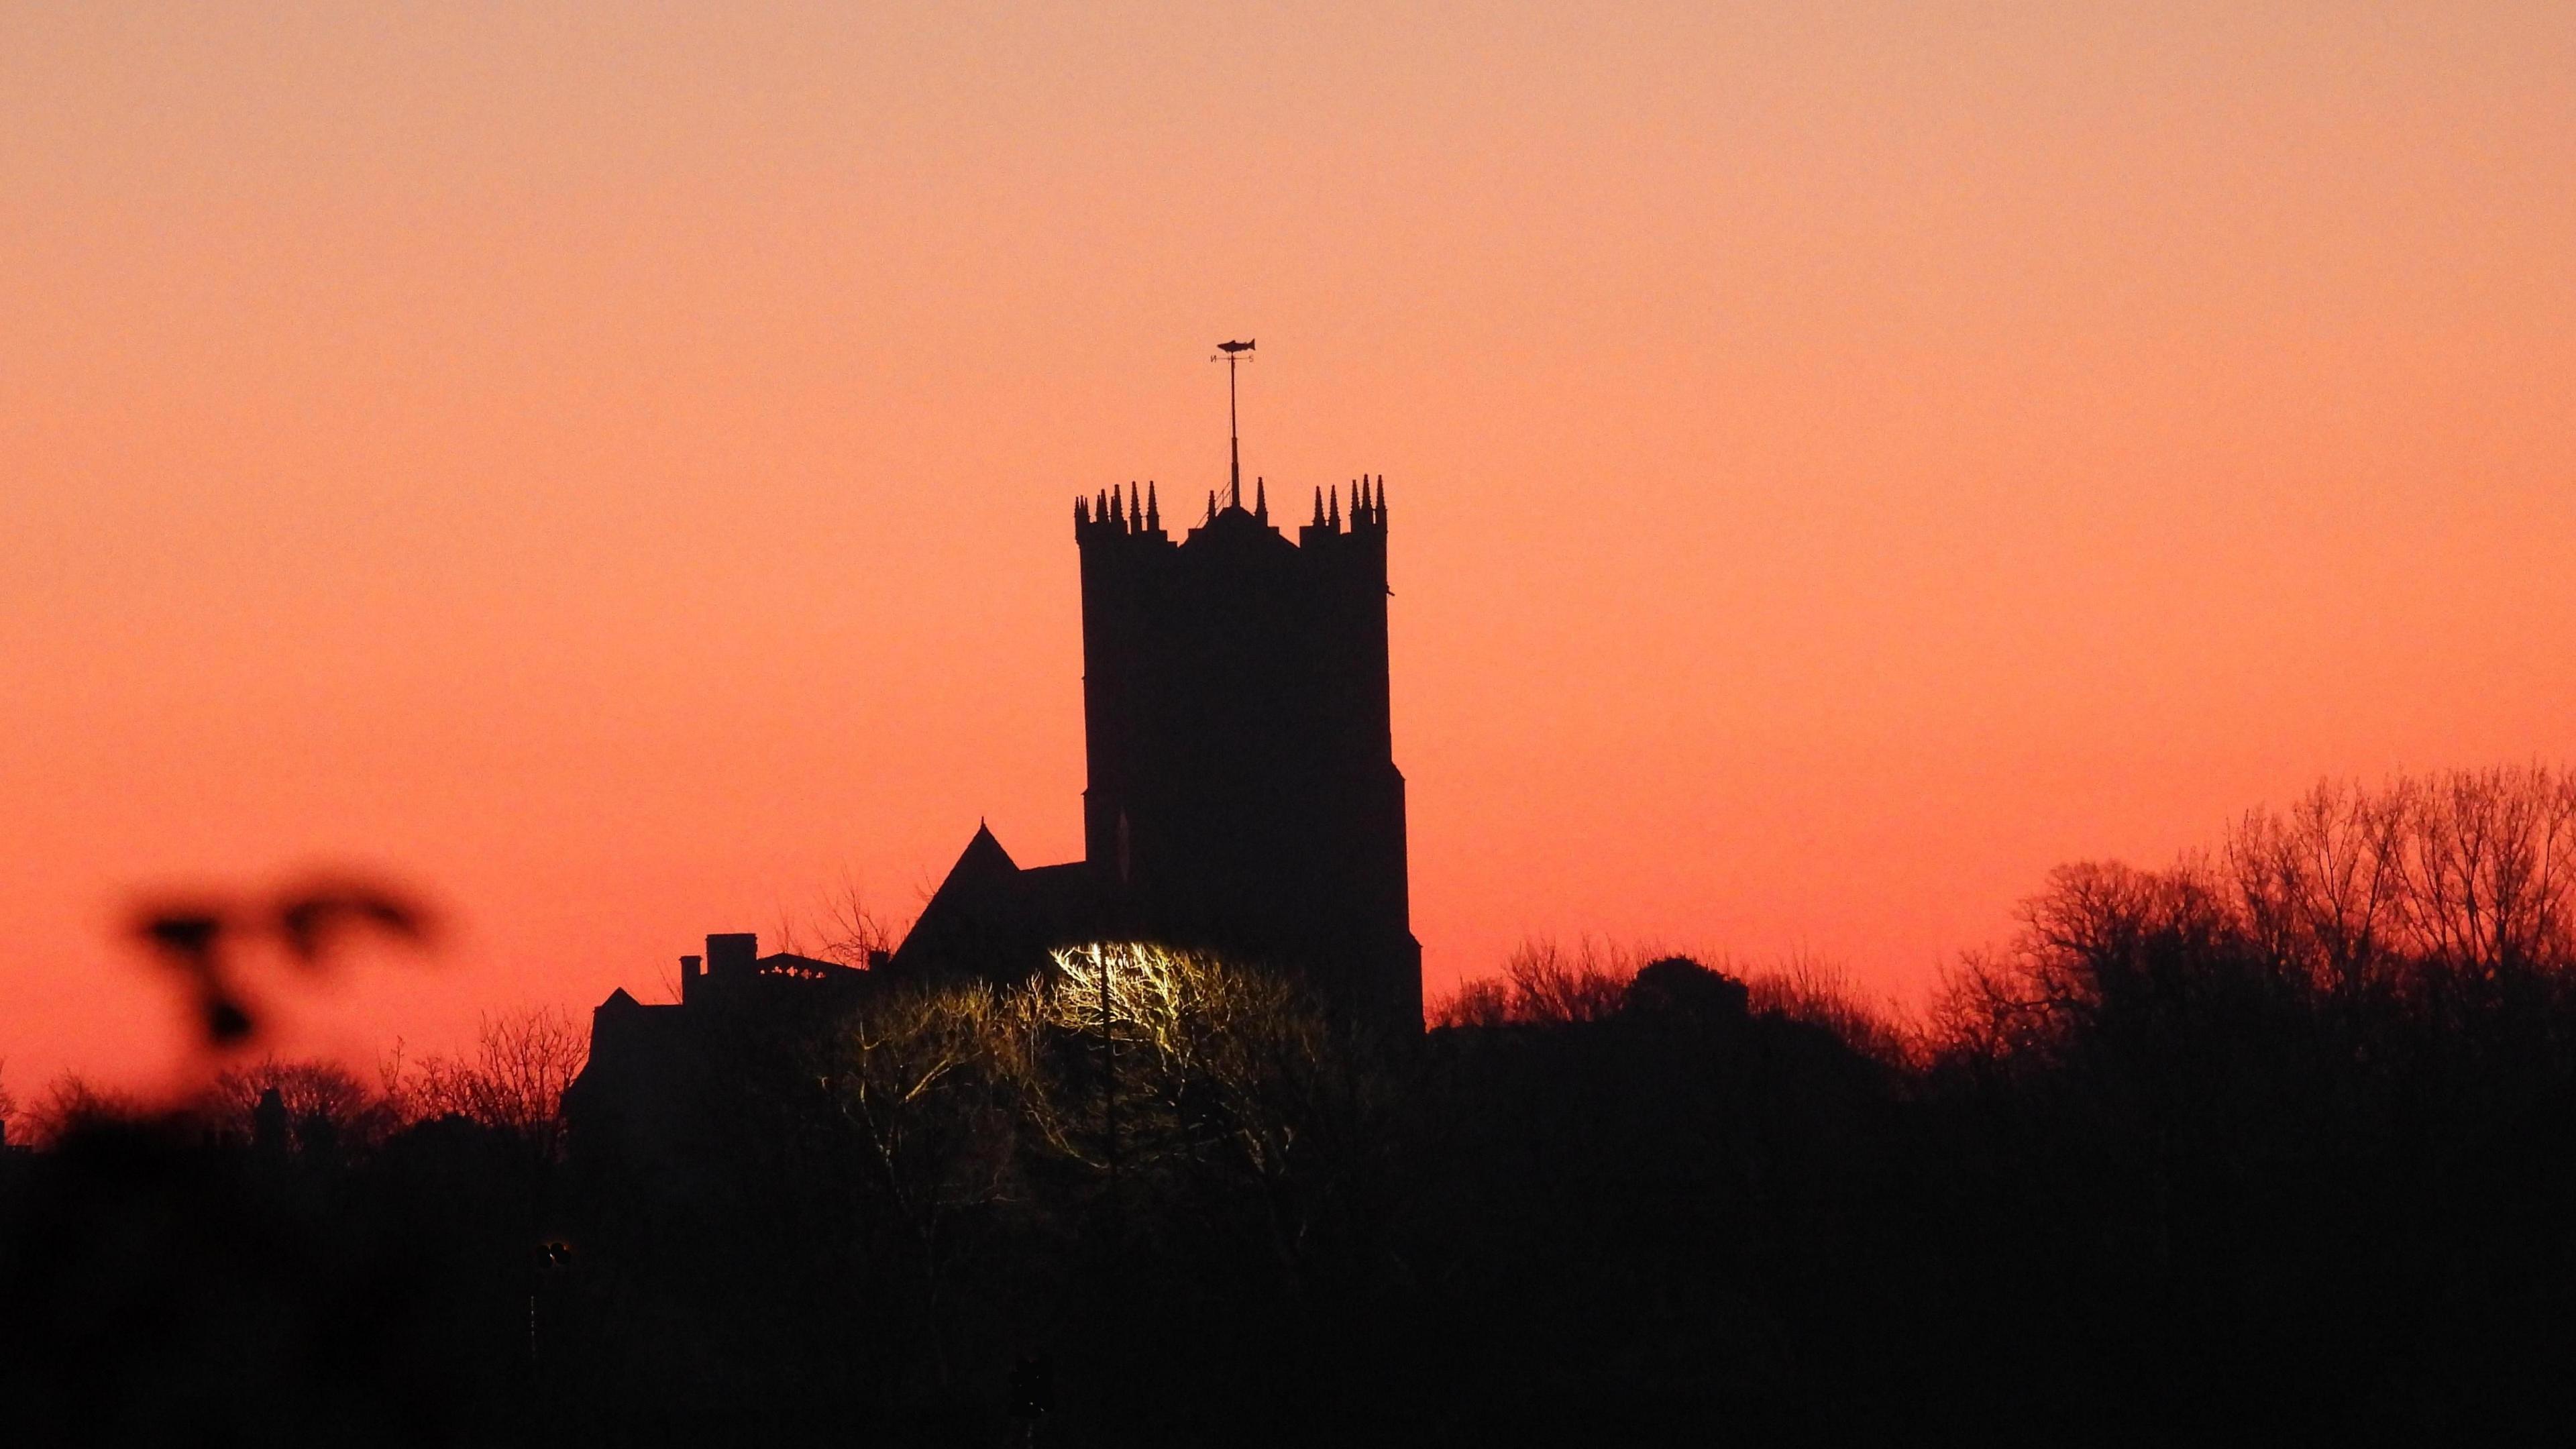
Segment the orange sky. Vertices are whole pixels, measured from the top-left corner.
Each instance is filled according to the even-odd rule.
[[[1907,997],[1954,951],[1992,939],[2053,862],[2092,854],[2161,861],[2318,777],[2576,756],[2576,17],[2567,4],[2198,4],[1356,5],[545,5],[12,6],[0,12],[0,820],[0,1054],[21,1097],[65,1065],[140,1079],[170,1050],[171,1004],[110,933],[124,900],[165,883],[264,884],[311,862],[377,863],[447,904],[459,930],[435,969],[376,962],[307,1014],[292,1046],[451,1045],[483,1009],[659,993],[670,960],[712,929],[773,929],[849,875],[903,913],[985,817],[1025,864],[1078,853],[1081,744],[1073,495],[1137,477],[1187,499],[1222,476],[1222,337],[1261,339],[1245,384],[1246,465],[1284,492],[1382,471],[1391,492],[1397,758],[1411,780],[1415,916],[1435,992],[1533,932],[1827,954]]]

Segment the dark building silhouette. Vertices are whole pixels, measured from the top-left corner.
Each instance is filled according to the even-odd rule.
[[[709,934],[704,955],[682,955],[679,1003],[644,1004],[620,987],[595,1010],[587,1061],[565,1095],[564,1108],[582,1158],[648,1176],[670,1189],[701,1187],[711,1128],[705,1110],[716,1064],[742,1060],[746,1047],[782,1040],[827,1021],[861,997],[871,984],[870,970],[786,952],[760,956],[756,933]]]
[[[1262,479],[1246,508],[1237,474],[1222,502],[1211,492],[1202,523],[1176,542],[1164,528],[1157,490],[1104,491],[1073,509],[1081,569],[1087,774],[1084,861],[1022,870],[987,829],[979,829],[889,966],[899,976],[959,970],[1006,978],[1037,968],[1047,946],[1077,939],[1144,939],[1217,951],[1300,973],[1337,1007],[1416,1029],[1421,1019],[1420,952],[1409,926],[1404,781],[1393,760],[1389,714],[1387,516],[1382,479],[1359,479],[1343,493],[1314,492],[1311,516],[1293,543],[1272,525]]]
[[[682,957],[681,1002],[648,1007],[620,989],[595,1011],[590,1061],[568,1100],[579,1135],[639,1158],[687,1157],[677,1122],[698,1091],[710,1041],[820,1024],[878,983],[965,974],[1012,982],[1046,968],[1048,948],[1089,940],[1145,940],[1213,951],[1301,975],[1333,1008],[1408,1031],[1421,1029],[1420,949],[1409,927],[1404,781],[1392,758],[1389,701],[1387,514],[1382,477],[1314,493],[1311,516],[1293,543],[1272,525],[1262,479],[1244,506],[1238,445],[1224,500],[1211,490],[1201,523],[1176,542],[1164,528],[1157,489],[1105,490],[1073,507],[1081,570],[1087,772],[1084,860],[1023,869],[981,825],[897,951],[861,969],[784,953],[760,957],[752,934],[709,935],[706,957]]]

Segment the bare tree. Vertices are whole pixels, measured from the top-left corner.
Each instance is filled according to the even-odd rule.
[[[228,1134],[247,1132],[251,1112],[268,1089],[278,1091],[299,1147],[310,1149],[327,1145],[372,1146],[400,1124],[392,1103],[339,1064],[321,1061],[281,1061],[271,1055],[254,1064],[225,1069],[217,1074],[206,1105],[213,1112],[217,1131]]]
[[[2253,810],[2234,827],[2216,864],[2189,857],[2160,872],[2109,862],[2078,863],[2053,871],[2047,890],[2022,905],[2022,929],[2005,949],[1963,959],[1937,993],[1933,1022],[1953,1050],[1994,1060],[2056,1052],[2100,1037],[2106,1022],[2154,1034],[2187,1013],[2198,1031],[2280,1032],[2281,1022],[2334,1005],[2338,1032],[2361,1030],[2355,1012],[2367,1007],[2385,1021],[2508,1008],[2565,987],[2576,968],[2576,775],[2535,766],[2397,779],[2377,788],[2328,780],[2283,811]]]
[[[2005,949],[1966,956],[1939,985],[1931,1017],[1934,1030],[1953,1050],[1991,1059],[2054,1060],[2111,1021],[2137,1022],[2170,1017],[2234,983],[2226,965],[2252,954],[2234,898],[2208,866],[2188,860],[2168,871],[2146,871],[2115,862],[2079,862],[2054,869],[2047,891],[2021,904],[2021,929]]]
[[[2566,964],[2576,937],[2570,923],[2570,891],[2576,884],[2576,776],[2538,768],[2453,773],[2401,787],[2407,828],[2403,862],[2405,911],[2418,950],[2433,960],[2474,978]]]
[[[413,1120],[453,1115],[518,1134],[550,1157],[560,1154],[563,1136],[562,1098],[588,1058],[586,1033],[560,1009],[548,1007],[483,1018],[478,1044],[468,1056],[424,1056],[405,1076],[397,1058],[393,1094],[404,1117]]]
[[[1775,968],[1752,974],[1748,981],[1750,1009],[1758,1013],[1822,1028],[1852,1050],[1890,1067],[1916,1064],[1925,1055],[1924,1031],[1893,1001],[1869,1002],[1862,995],[1848,972],[1842,965],[1802,949],[1788,953]]]
[[[109,1123],[139,1121],[148,1115],[141,1100],[125,1092],[98,1086],[76,1073],[66,1072],[53,1079],[22,1115],[33,1142],[45,1145],[56,1143],[72,1132]]]
[[[896,948],[904,933],[904,924],[871,908],[854,876],[845,876],[825,904],[816,921],[819,950],[824,958],[864,970]]]
[[[1866,1002],[1843,968],[1807,951],[1790,951],[1771,969],[1747,973],[1722,955],[1713,969],[1694,957],[1673,955],[1655,949],[1607,945],[1586,939],[1570,951],[1551,940],[1529,941],[1511,953],[1500,976],[1468,981],[1431,1009],[1434,1023],[1452,1026],[1559,1025],[1606,1020],[1639,1009],[1639,974],[1652,964],[1679,963],[1750,990],[1743,1004],[1756,1013],[1824,1028],[1856,1051],[1892,1066],[1913,1062],[1923,1048],[1924,1034],[1893,1002]],[[1656,998],[1651,982],[1643,995]]]
[[[2231,834],[2225,853],[2246,927],[2282,967],[2337,995],[2431,981],[2490,981],[2500,973],[2563,968],[2576,948],[2576,775],[2534,766],[2400,779],[2376,789],[2349,782],[2324,781],[2285,812],[2251,811]]]
[[[1607,947],[1586,938],[1569,952],[1553,939],[1533,939],[1516,948],[1506,961],[1500,978],[1466,982],[1449,999],[1435,1004],[1431,1014],[1437,1023],[1454,1025],[1555,1024],[1606,1019],[1617,1014],[1624,1003],[1628,983],[1652,953]]]
[[[856,969],[869,969],[901,943],[904,924],[879,912],[870,904],[855,877],[845,874],[812,910],[799,917],[782,907],[778,914],[777,936],[780,949],[797,954],[810,954]]]
[[[2346,998],[2383,977],[2402,935],[2403,851],[2407,816],[2400,792],[2372,792],[2350,783],[2323,781],[2283,813],[2250,811],[2230,836],[2223,854],[2251,930],[2275,962]]]
[[[1462,982],[1449,996],[1434,1002],[1428,1014],[1434,1025],[1454,1027],[1499,1027],[1512,1022],[1512,998],[1508,984],[1493,978],[1478,978]]]

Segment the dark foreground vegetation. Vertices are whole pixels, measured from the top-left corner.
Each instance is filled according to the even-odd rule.
[[[1149,949],[1115,947],[1030,986],[882,996],[825,1031],[743,1027],[708,1041],[716,1093],[644,1137],[555,1108],[568,1061],[527,1025],[390,1092],[311,1067],[240,1070],[217,1107],[141,1121],[78,1093],[29,1104],[17,1132],[50,1140],[7,1166],[0,1408],[16,1442],[1191,1444],[1796,1442],[2558,1441],[2576,1390],[2576,780],[2526,771],[2317,793],[2286,814],[2249,816],[2216,856],[2157,871],[2084,864],[2057,871],[2007,948],[1962,962],[1917,1022],[1869,1010],[1815,971],[1738,975],[1693,961],[1528,951],[1419,1042],[1355,1036],[1267,975]]]

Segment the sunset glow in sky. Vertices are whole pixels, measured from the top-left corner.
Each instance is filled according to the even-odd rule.
[[[1530,935],[1650,940],[1761,960],[1804,947],[1908,1001],[2069,858],[2167,860],[2319,778],[2576,757],[2576,6],[2535,4],[1014,5],[11,5],[0,9],[0,863],[0,1058],[22,1098],[63,1067],[147,1082],[178,1040],[171,998],[115,933],[139,891],[268,885],[316,863],[376,866],[441,902],[457,928],[434,963],[368,959],[283,1045],[353,1056],[455,1044],[484,1010],[660,993],[700,936],[808,915],[845,876],[903,917],[985,818],[1024,865],[1079,855],[1082,751],[1073,496],[1136,478],[1186,500],[1223,481],[1223,337],[1260,339],[1244,381],[1245,467],[1281,498],[1383,472],[1391,504],[1396,759],[1409,777],[1415,922],[1435,995]]]

